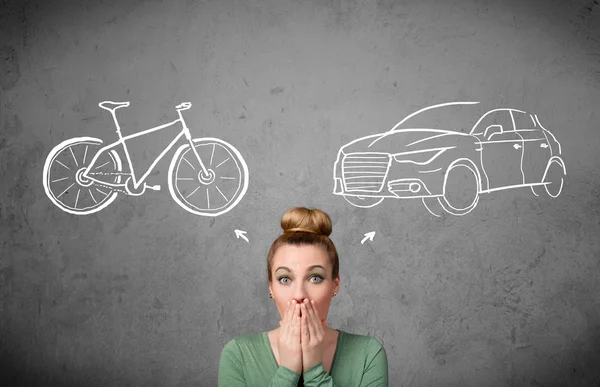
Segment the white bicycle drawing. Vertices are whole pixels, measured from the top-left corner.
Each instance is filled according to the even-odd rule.
[[[78,215],[87,215],[101,210],[113,202],[119,193],[135,196],[142,195],[146,189],[160,190],[160,185],[147,185],[145,181],[160,160],[184,137],[187,143],[180,146],[174,154],[168,172],[168,180],[169,192],[177,204],[193,214],[205,216],[217,216],[227,212],[238,204],[247,190],[249,175],[247,166],[242,156],[234,146],[218,138],[193,138],[181,112],[190,109],[192,104],[186,101],[175,107],[179,118],[171,122],[124,137],[115,113],[117,109],[129,106],[129,102],[119,102],[103,101],[98,105],[112,114],[118,137],[116,142],[102,146],[103,141],[93,137],[81,137],[69,139],[54,147],[47,157],[43,172],[43,183],[45,191],[51,201],[63,211]],[[141,177],[136,174],[127,145],[133,140],[150,133],[175,126],[179,124],[182,128],[165,149],[160,153]],[[124,171],[118,149],[124,153],[129,171]]]

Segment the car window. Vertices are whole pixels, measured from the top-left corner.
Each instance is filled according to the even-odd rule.
[[[516,130],[523,129],[532,129],[536,128],[536,126],[532,118],[529,114],[522,112],[513,110],[512,113],[514,119],[515,125]]]
[[[512,119],[508,110],[495,110],[487,113],[483,116],[481,118],[471,131],[471,134],[476,135],[489,135],[485,132],[497,131],[504,132],[510,131],[514,131]]]
[[[485,111],[481,109],[478,105],[459,103],[452,105],[431,107],[426,110],[416,114],[410,113],[409,117],[402,119],[401,124],[397,125],[395,129],[399,130],[412,128],[437,129],[442,129],[460,132],[468,132],[476,121]]]

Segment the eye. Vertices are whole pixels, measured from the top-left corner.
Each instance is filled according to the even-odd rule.
[[[278,280],[278,282],[284,285],[290,284],[289,283],[291,280],[287,277],[280,277]]]
[[[318,275],[314,275],[310,277],[311,282],[316,283],[320,283],[324,278],[322,276]]]

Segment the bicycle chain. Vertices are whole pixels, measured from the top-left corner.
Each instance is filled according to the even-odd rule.
[[[131,174],[130,173],[120,172],[98,172],[94,173],[88,173],[91,175],[124,175],[131,176]],[[127,195],[130,195],[127,191],[121,190],[114,187],[101,184],[102,183],[95,182],[95,184],[101,187],[106,188],[110,190],[119,192],[123,193]]]
[[[128,176],[132,174],[124,172],[110,172],[108,173],[99,172],[95,173],[89,173],[89,175],[128,175]]]
[[[97,185],[101,187],[106,188],[110,190],[120,192],[125,194],[129,194],[126,191],[118,189],[114,187],[109,186],[101,184],[102,183],[94,183]]]
[[[128,195],[128,192],[125,191],[114,187],[95,182],[96,185],[110,190],[113,191],[120,192],[124,194]],[[97,172],[95,173],[89,173],[89,175],[130,175],[130,173],[120,172],[113,172],[115,173],[109,172]]]

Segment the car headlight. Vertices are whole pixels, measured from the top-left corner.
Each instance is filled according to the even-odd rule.
[[[413,163],[419,165],[426,165],[430,163],[448,149],[450,149],[453,147],[447,147],[443,148],[439,148],[414,151],[405,152],[394,154],[393,156],[396,162],[403,163]]]

